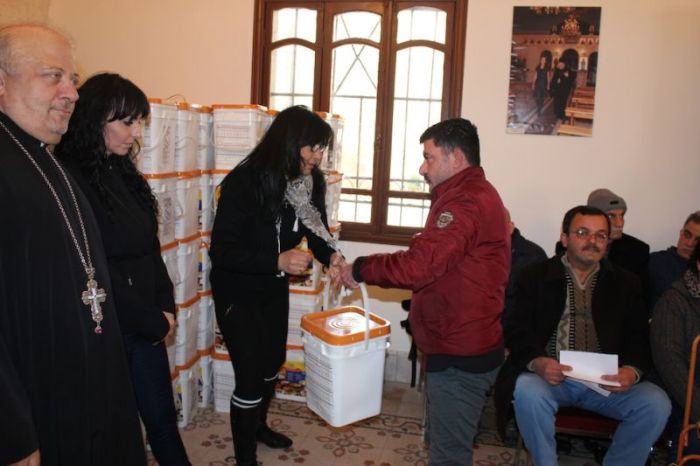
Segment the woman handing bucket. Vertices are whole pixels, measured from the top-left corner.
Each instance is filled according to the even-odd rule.
[[[231,399],[230,415],[236,461],[239,466],[257,464],[256,442],[260,441],[272,448],[286,448],[292,445],[291,439],[270,429],[266,422],[267,411],[273,395],[279,369],[285,361],[289,305],[288,275],[299,275],[306,271],[314,257],[331,268],[330,273],[335,274],[344,260],[328,230],[325,211],[325,183],[319,167],[324,150],[332,140],[332,129],[320,117],[300,105],[283,110],[275,119],[258,145],[222,182],[218,207],[213,229],[210,253],[212,264],[211,281],[217,320],[228,348],[235,374],[235,389]],[[303,237],[307,238],[312,253],[296,247]]]

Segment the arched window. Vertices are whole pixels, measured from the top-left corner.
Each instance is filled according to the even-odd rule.
[[[343,239],[404,244],[424,223],[430,204],[427,186],[418,172],[422,159],[422,148],[417,139],[427,127],[443,119],[460,115],[467,0],[376,1],[318,0],[314,1],[256,0],[255,43],[252,98],[257,103],[281,110],[292,104],[304,104],[314,109],[341,115],[344,120],[341,170],[343,178],[339,217],[342,223]]]

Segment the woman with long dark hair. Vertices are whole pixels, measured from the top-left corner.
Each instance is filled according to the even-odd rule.
[[[69,124],[69,128],[54,152],[63,161],[89,200],[98,220],[107,257],[116,307],[138,407],[153,454],[161,466],[190,464],[177,428],[177,421],[166,350],[163,340],[174,331],[175,307],[172,284],[162,259],[157,233],[157,202],[147,182],[137,169],[133,161],[140,149],[139,142],[143,120],[149,116],[150,108],[144,93],[130,81],[116,74],[104,73],[89,78],[78,90],[79,98]]]
[[[235,389],[231,399],[230,417],[237,466],[257,465],[256,442],[260,441],[272,448],[286,448],[292,445],[291,439],[270,429],[266,421],[268,408],[274,393],[278,370],[285,361],[289,306],[288,275],[299,275],[305,272],[314,257],[334,271],[344,262],[336,243],[328,231],[325,209],[325,186],[323,174],[318,167],[325,149],[332,140],[332,129],[320,117],[302,106],[293,106],[279,113],[258,145],[222,182],[218,206],[213,228],[210,255],[212,263],[211,280],[217,320],[229,352],[235,375]],[[305,236],[313,255],[297,246]]]

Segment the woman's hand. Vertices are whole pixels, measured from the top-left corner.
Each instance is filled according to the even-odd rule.
[[[309,267],[313,259],[312,254],[308,251],[304,251],[298,248],[294,248],[283,252],[278,257],[278,269],[292,275],[302,275]]]
[[[342,267],[346,264],[344,257],[338,252],[334,252],[331,256],[328,268],[328,274],[331,283],[334,287],[338,287],[340,284],[340,275]]]
[[[176,323],[174,315],[171,312],[163,311],[163,313],[169,325],[169,330],[167,334],[164,339],[166,339],[170,337],[174,334],[175,330],[175,325]]]

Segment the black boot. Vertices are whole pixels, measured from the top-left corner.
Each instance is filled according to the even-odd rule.
[[[277,449],[283,449],[291,447],[293,442],[290,438],[280,433],[273,431],[267,424],[267,415],[270,404],[274,394],[276,381],[266,382],[261,404],[259,406],[259,416],[256,437],[257,441],[261,442],[270,448]]]
[[[258,466],[256,453],[257,447],[256,438],[255,434],[259,416],[259,407],[244,409],[235,406],[231,402],[230,416],[233,439],[235,457],[237,466]]]

